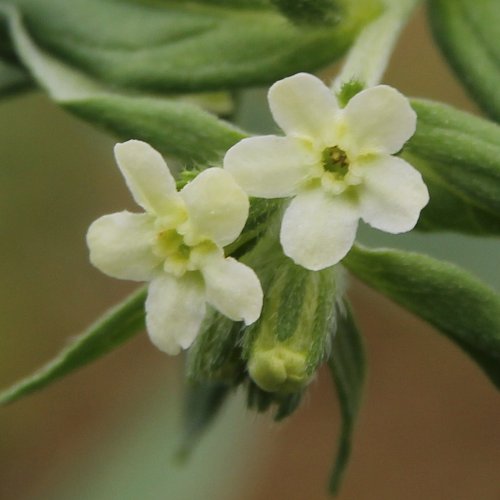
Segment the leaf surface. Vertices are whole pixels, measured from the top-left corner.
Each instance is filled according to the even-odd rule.
[[[269,83],[295,72],[313,70],[332,62],[346,50],[360,28],[378,13],[376,0],[342,1],[342,16],[334,26],[298,26],[291,23],[274,9],[248,6],[244,9],[240,1],[232,8],[227,1],[222,5],[212,2],[165,1],[152,4],[109,0],[16,0],[28,30],[35,42],[46,50],[94,78],[116,87],[159,93],[215,90]]]
[[[471,357],[475,360],[496,386],[500,389],[500,296],[480,281],[455,265],[437,260],[421,254],[389,249],[371,249],[355,246],[343,262],[350,271],[363,281],[410,311],[421,317],[458,345]]]
[[[422,100],[413,100],[412,105],[418,116],[417,129],[415,134],[406,145],[401,156],[421,171],[430,192],[430,202],[423,210],[417,227],[424,230],[450,230],[479,235],[500,235],[500,126],[492,122],[455,109],[443,104]]]
[[[496,0],[433,0],[428,2],[430,19],[433,33],[444,54],[460,79],[470,92],[472,96],[487,114],[498,121],[500,120],[500,90],[498,84],[500,80],[500,3]]]
[[[336,457],[330,480],[329,488],[332,494],[338,493],[351,452],[352,445],[351,441],[361,402],[366,371],[366,361],[361,334],[357,326],[349,305],[345,303],[342,311],[338,313],[338,328],[333,340],[332,351],[328,363],[332,377],[336,386],[342,420],[341,428]]]

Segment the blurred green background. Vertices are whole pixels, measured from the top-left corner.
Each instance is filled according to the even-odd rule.
[[[181,358],[168,358],[150,345],[146,335],[140,335],[118,350],[45,391],[0,410],[0,499],[88,500],[141,499],[192,500],[323,499],[339,425],[335,393],[326,373],[319,374],[299,411],[283,425],[277,425],[268,417],[246,412],[240,394],[233,399],[186,467],[178,467],[172,458],[180,430]],[[133,285],[108,278],[89,266],[84,238],[89,223],[102,214],[134,207],[112,159],[112,139],[60,110],[39,92],[0,101],[0,254],[0,385],[4,387],[43,363],[94,318],[133,289]],[[428,326],[355,281],[349,291],[366,337],[370,371],[352,459],[340,499],[500,499],[500,399],[482,373],[454,346]],[[407,94],[437,99],[471,111],[477,111],[451,75],[431,41],[422,11],[407,28],[385,80]],[[500,291],[499,241],[451,235],[412,235],[393,237],[364,228],[360,240],[371,245],[389,245],[421,251],[462,264]],[[243,123],[257,131],[269,123],[263,91],[248,92],[240,118]]]

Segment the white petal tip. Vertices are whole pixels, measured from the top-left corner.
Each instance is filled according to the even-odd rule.
[[[256,321],[260,315],[263,299],[263,293],[259,279],[252,269],[230,257],[215,260],[210,266],[205,267],[202,271],[205,277],[207,301],[223,314],[234,321],[243,321],[248,325]]]
[[[254,303],[251,311],[247,311],[247,313],[243,319],[244,322],[247,326],[252,324],[256,322],[259,318],[261,313],[262,307],[262,295],[259,302],[255,304]]]
[[[196,277],[185,277],[178,279],[166,274],[154,280],[150,283],[145,307],[146,311],[146,324],[149,336],[154,345],[167,354],[174,355],[178,354],[181,350],[189,347],[198,335],[205,311],[203,287]]]
[[[138,140],[133,139],[120,143],[116,143],[114,147],[114,151],[115,155],[130,151],[134,149],[136,150],[143,149],[153,149],[148,143]]]
[[[327,268],[331,267],[339,263],[347,254],[350,248],[343,254],[335,254],[335,256],[329,256],[320,260],[315,260],[311,258],[305,258],[302,256],[295,258],[291,255],[287,254],[284,247],[284,253],[296,264],[308,270],[313,271],[320,271]]]
[[[175,356],[181,353],[181,347],[178,345],[164,345],[157,341],[150,335],[149,336],[151,341],[155,347],[164,353],[171,356]]]

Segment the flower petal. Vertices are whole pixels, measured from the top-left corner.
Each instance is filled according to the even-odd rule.
[[[147,214],[133,214],[126,211],[103,216],[92,223],[87,232],[87,244],[90,250],[90,260],[92,264],[106,274],[115,278],[142,281],[150,280],[157,273],[160,259],[152,253],[152,244],[155,237],[154,218]]]
[[[355,238],[359,216],[357,207],[354,202],[344,195],[334,196],[326,193],[321,189],[314,189],[302,193],[292,200],[283,217],[280,238],[284,253],[298,264],[310,270],[320,270],[331,266],[337,263],[345,256],[352,246]]]
[[[207,301],[224,315],[235,321],[243,320],[247,325],[256,321],[260,315],[263,298],[263,294],[259,279],[251,268],[232,258],[214,258],[202,271],[205,281]]]
[[[248,197],[230,173],[220,168],[210,168],[202,172],[182,189],[181,195],[185,202],[189,215],[189,222],[194,236],[205,237],[216,242],[219,246],[224,246],[234,241],[240,234],[248,217],[249,205]]]
[[[172,209],[172,199],[177,198],[175,181],[166,163],[160,154],[147,143],[136,140],[130,140],[124,143],[116,144],[114,150],[117,163],[136,202],[148,212],[156,214],[165,214]]]
[[[359,188],[359,192],[361,216],[365,222],[378,229],[392,233],[399,233],[411,230],[417,222],[422,209],[429,201],[428,191],[420,173],[404,160],[390,156],[380,156],[363,165],[362,169],[363,175],[363,183]]]
[[[411,107],[408,99],[394,88],[384,85],[379,85],[362,91],[354,96],[348,103],[344,110],[344,114],[346,129],[346,138],[348,142],[345,146],[352,154],[377,153],[393,154],[400,150],[404,144],[415,132],[417,116],[415,112]]]
[[[236,180],[249,195],[264,198],[275,198],[289,196],[296,193],[298,186],[316,173],[318,168],[320,169],[319,160],[302,141],[288,137],[281,137],[269,135],[244,139],[228,150],[224,159],[224,168],[230,172]]]
[[[146,314],[146,326],[151,340],[160,350],[172,355],[178,354],[181,349],[186,349],[192,344],[198,333],[206,311],[202,278],[191,275],[186,275],[179,279],[167,274],[163,274],[151,282],[148,291],[148,295],[145,306]]]
[[[272,85],[269,91],[268,98],[271,111],[276,122],[286,134],[307,138],[314,141],[321,141],[325,144],[330,143],[335,127],[335,119],[339,108],[335,97],[328,87],[318,78],[310,74],[300,73],[280,80]]]

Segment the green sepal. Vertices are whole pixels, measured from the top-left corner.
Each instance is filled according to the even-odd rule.
[[[247,398],[247,407],[260,413],[268,412],[272,407],[275,411],[273,418],[276,422],[281,421],[288,417],[296,411],[302,401],[303,391],[294,392],[285,394],[267,392],[261,389],[252,379],[248,379],[246,384]]]
[[[276,411],[273,418],[277,423],[292,415],[298,408],[302,400],[303,392],[300,391],[293,393],[279,396],[276,402],[277,406]]]
[[[225,247],[225,254],[238,259],[245,254],[249,254],[259,239],[266,231],[273,220],[279,217],[283,206],[283,201],[279,199],[250,198],[250,206],[249,215],[241,234],[233,243]]]
[[[366,371],[366,360],[361,333],[358,328],[349,304],[344,302],[337,315],[337,328],[332,345],[332,352],[327,363],[336,387],[342,421],[336,456],[330,479],[329,489],[332,494],[338,493],[351,454],[352,442],[352,437],[362,398]]]
[[[211,425],[226,401],[230,391],[230,386],[223,383],[215,383],[206,382],[202,383],[188,383],[184,393],[183,426],[183,432],[180,444],[175,457],[180,461],[184,461],[188,459],[201,438]]]
[[[340,107],[344,108],[353,97],[360,92],[366,87],[363,81],[352,79],[343,83],[339,90],[336,94],[337,100],[340,106]]]
[[[263,391],[253,380],[249,379],[247,385],[247,407],[256,411],[260,413],[266,412],[272,405],[274,401],[274,394],[269,392]]]
[[[401,155],[405,159],[421,172],[430,193],[430,203],[423,209],[417,228],[424,230],[449,230],[480,235],[500,235],[500,127],[494,123],[439,103],[421,100],[412,100],[412,106],[418,114],[417,131],[406,145]]]
[[[469,91],[472,96],[487,114],[500,122],[500,90],[498,84],[500,80],[500,49],[498,28],[500,24],[500,5],[498,0],[433,0],[428,2],[431,25],[433,34],[444,54],[460,79]]]
[[[146,289],[142,288],[132,294],[124,301],[106,313],[79,336],[75,340],[50,362],[32,375],[22,380],[0,393],[0,405],[5,405],[43,388],[83,366],[95,360],[111,351],[139,332],[144,329],[144,304],[146,296]]]
[[[374,250],[355,246],[343,261],[344,265],[361,280],[427,321],[459,346],[475,360],[496,386],[500,389],[500,295],[478,280],[457,266],[420,254],[388,249],[378,249]]]
[[[215,310],[211,310],[204,319],[200,332],[187,355],[187,377],[193,384],[200,384],[206,382],[221,382],[231,386],[238,385],[243,379],[245,375],[245,364],[242,358],[241,347],[241,339],[244,326],[242,322],[232,321]]]

